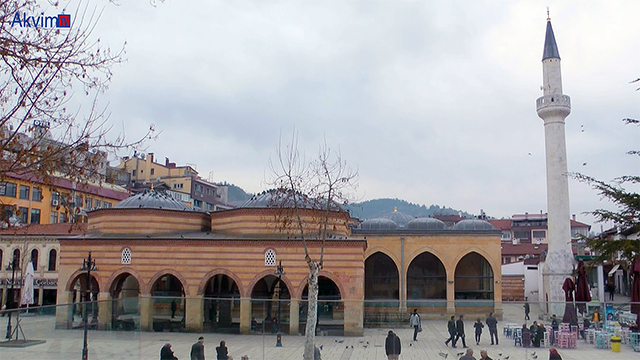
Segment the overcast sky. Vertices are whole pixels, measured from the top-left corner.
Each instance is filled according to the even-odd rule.
[[[543,123],[536,113],[535,100],[542,95],[542,55],[546,23],[546,5],[550,6],[552,22],[562,61],[564,93],[572,98],[572,112],[566,121],[568,170],[608,180],[623,174],[640,174],[640,158],[624,154],[631,148],[640,148],[640,128],[622,124],[622,117],[640,117],[640,92],[628,82],[640,76],[640,1],[492,1],[487,4],[476,1],[191,1],[168,0],[153,7],[148,1],[120,1],[120,6],[97,2],[105,11],[94,33],[116,49],[126,41],[126,62],[115,67],[113,82],[102,100],[108,104],[112,122],[124,127],[130,139],[142,135],[150,123],[163,133],[147,147],[162,163],[166,157],[179,164],[195,164],[202,177],[237,184],[250,193],[264,190],[269,158],[273,157],[281,132],[288,138],[295,126],[303,151],[312,156],[323,138],[360,172],[358,198],[398,197],[418,204],[437,204],[476,213],[483,209],[491,217],[509,217],[515,213],[547,211]],[[584,222],[593,221],[580,213],[607,205],[586,185],[570,180],[571,212]]]

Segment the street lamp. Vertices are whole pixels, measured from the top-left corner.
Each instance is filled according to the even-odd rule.
[[[88,330],[88,321],[87,302],[90,301],[91,295],[91,271],[96,271],[97,269],[95,265],[95,259],[92,259],[91,255],[91,251],[88,251],[88,258],[83,260],[81,271],[86,271],[87,274],[86,279],[86,295],[84,303],[84,309],[83,313],[84,319],[84,341],[82,353],[82,360],[87,360],[88,358],[87,336]]]
[[[6,339],[9,340],[11,339],[12,331],[12,326],[11,321],[12,313],[10,310],[14,304],[15,295],[14,291],[15,275],[15,271],[19,269],[19,264],[18,257],[16,253],[14,253],[12,261],[7,265],[6,270],[12,270],[11,291],[11,299],[7,296],[7,304],[8,304],[6,309],[9,315],[6,332]]]
[[[281,261],[280,262],[276,269],[275,273],[278,277],[278,307],[277,330],[277,334],[276,347],[282,347],[281,336],[281,313],[282,285],[281,278],[285,273],[283,269]]]

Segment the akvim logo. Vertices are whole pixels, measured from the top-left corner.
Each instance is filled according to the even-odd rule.
[[[38,28],[36,27],[53,28],[55,27],[60,28],[70,28],[71,22],[71,18],[70,14],[60,14],[56,16],[45,16],[43,12],[38,16],[28,16],[26,12],[24,12],[21,19],[19,12],[15,14],[11,25],[12,27],[16,26],[23,27],[31,27]]]

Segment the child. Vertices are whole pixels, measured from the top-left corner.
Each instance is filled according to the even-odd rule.
[[[475,324],[474,323],[475,333],[476,345],[479,345],[480,340],[482,332],[482,330],[484,326],[479,318],[478,318]]]

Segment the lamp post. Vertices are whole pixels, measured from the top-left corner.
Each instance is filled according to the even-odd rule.
[[[285,274],[282,265],[281,260],[276,269],[275,273],[278,277],[278,307],[277,328],[277,332],[276,347],[282,347],[281,336],[281,312],[282,286],[281,277]]]
[[[9,340],[11,339],[12,331],[12,322],[11,324],[12,313],[9,309],[13,308],[15,296],[14,290],[15,276],[15,271],[19,269],[18,256],[14,253],[12,261],[7,265],[6,270],[12,270],[11,291],[11,299],[7,296],[7,305],[6,310],[9,315],[6,332],[6,339]]]
[[[95,265],[95,259],[92,259],[91,255],[91,251],[88,251],[88,258],[83,260],[81,271],[86,271],[87,274],[86,279],[86,295],[84,303],[83,312],[84,320],[84,340],[82,354],[82,360],[87,360],[88,358],[87,336],[88,330],[88,319],[87,304],[91,297],[91,271],[96,271],[97,269]]]

